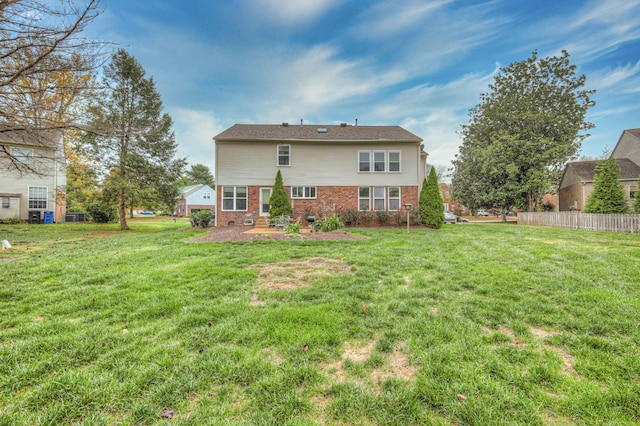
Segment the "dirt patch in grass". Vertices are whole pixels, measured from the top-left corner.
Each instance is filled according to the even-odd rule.
[[[258,270],[259,278],[250,303],[253,306],[261,306],[265,304],[265,301],[260,299],[259,292],[263,290],[274,291],[288,291],[308,287],[311,282],[334,276],[337,274],[353,274],[353,269],[341,259],[315,258],[308,258],[304,259],[294,259],[286,262],[255,265],[251,268]]]
[[[352,234],[343,230],[338,230],[327,232],[322,232],[304,233],[297,235],[289,235],[283,232],[247,233],[247,227],[239,226],[220,226],[209,228],[207,234],[196,237],[192,241],[199,242],[233,242],[271,240],[286,240],[297,241],[302,240],[306,241],[327,240],[361,240],[366,237]]]

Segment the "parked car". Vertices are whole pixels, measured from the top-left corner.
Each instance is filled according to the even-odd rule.
[[[457,216],[457,222],[463,222],[467,223],[470,221],[467,218],[463,217]]]
[[[144,211],[139,214],[143,215],[154,215],[156,214],[152,211]]]
[[[449,223],[450,224],[455,224],[457,220],[456,216],[453,213],[444,211],[444,222],[445,224]]]
[[[480,209],[479,211],[478,209],[477,215],[480,216],[490,216],[490,215],[486,210],[482,209]]]

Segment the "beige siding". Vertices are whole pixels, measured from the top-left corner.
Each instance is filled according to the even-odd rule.
[[[373,144],[364,144],[289,142],[283,142],[291,146],[291,165],[277,167],[276,159],[277,142],[218,142],[216,156],[218,185],[233,185],[237,184],[269,186],[273,184],[277,170],[281,170],[285,185],[305,186],[384,185],[400,185],[405,186],[422,184],[418,181],[424,173],[420,158],[418,145],[405,143]],[[358,151],[401,151],[401,173],[358,173]]]
[[[618,159],[624,158],[628,158],[640,165],[640,140],[636,137],[624,131],[617,145],[611,155],[611,157]]]

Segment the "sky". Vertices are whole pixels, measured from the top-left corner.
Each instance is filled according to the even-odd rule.
[[[91,24],[88,34],[129,52],[155,81],[166,111],[173,119],[179,157],[186,157],[189,164],[205,164],[214,172],[214,136],[235,124],[279,124],[283,122],[328,125],[344,122],[362,125],[400,125],[423,139],[429,164],[450,167],[462,141],[458,131],[469,121],[469,110],[478,104],[501,68],[529,58],[535,49],[540,57],[559,55],[566,49],[578,74],[586,74],[586,89],[595,90],[596,106],[590,109],[586,119],[595,125],[582,145],[580,156],[601,157],[605,149],[613,149],[624,129],[640,128],[640,0],[467,0],[133,0],[101,0],[102,14]]]

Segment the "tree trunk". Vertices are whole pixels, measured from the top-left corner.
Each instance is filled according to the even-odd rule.
[[[532,191],[527,191],[526,193],[527,207],[527,211],[529,212],[533,212],[535,209],[535,199],[534,195]]]
[[[121,230],[128,230],[130,229],[127,224],[126,218],[125,203],[125,192],[123,188],[120,188],[118,191],[119,194],[118,199],[119,222]]]

